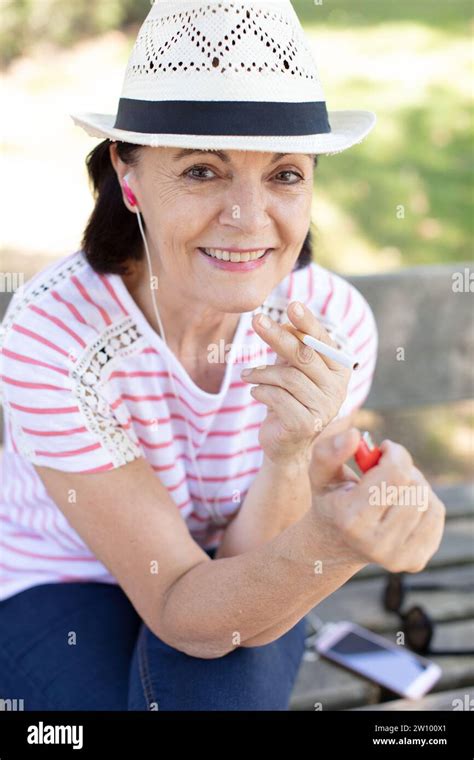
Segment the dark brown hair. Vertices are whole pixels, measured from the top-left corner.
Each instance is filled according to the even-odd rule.
[[[106,139],[100,143],[87,155],[86,165],[95,201],[95,205],[82,235],[81,246],[90,265],[98,274],[128,274],[128,264],[143,259],[143,243],[138,225],[134,213],[128,210],[124,203],[117,176],[110,157],[110,140]],[[117,153],[121,160],[132,167],[138,164],[141,146],[132,143],[117,141]],[[296,270],[306,266],[312,261],[312,234],[309,230],[294,268]],[[315,156],[314,166],[317,166],[318,156]],[[145,221],[143,225],[146,231]]]

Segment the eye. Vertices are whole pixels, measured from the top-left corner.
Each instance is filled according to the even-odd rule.
[[[293,175],[294,178],[297,178],[293,181],[286,181],[286,179],[280,182],[283,184],[296,184],[304,179],[302,175],[301,175],[297,172],[290,170],[282,170],[276,175],[274,176],[276,177],[284,175],[288,178],[288,175]]]
[[[192,179],[203,180],[213,179],[208,175],[206,176],[202,173],[209,172],[215,177],[213,170],[206,166],[202,165],[196,165],[188,169],[182,175],[188,177]],[[198,174],[193,174],[194,171]]]

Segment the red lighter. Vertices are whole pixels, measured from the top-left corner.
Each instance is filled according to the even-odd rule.
[[[365,472],[376,465],[382,455],[382,452],[373,442],[369,432],[365,431],[363,434],[358,448],[354,455],[354,459],[361,470]]]

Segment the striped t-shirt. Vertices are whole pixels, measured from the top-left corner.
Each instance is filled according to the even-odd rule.
[[[196,542],[206,550],[219,545],[224,527],[211,519],[201,496],[212,503],[221,517],[229,521],[239,508],[262,463],[263,453],[258,441],[259,428],[266,415],[266,406],[249,395],[251,385],[239,379],[242,368],[275,361],[276,355],[251,328],[252,312],[242,313],[231,347],[220,347],[220,360],[227,364],[219,393],[210,393],[198,387],[140,310],[118,274],[98,275],[80,250],[43,269],[12,297],[0,329],[0,400],[4,407],[4,450],[1,462],[0,525],[0,598],[5,598],[36,584],[80,580],[116,583],[114,576],[100,563],[49,496],[33,466],[42,465],[68,472],[93,473],[114,469],[143,456],[169,492]],[[361,293],[342,277],[313,262],[305,268],[291,272],[276,288],[261,307],[277,319],[283,305],[296,298],[307,304],[344,350],[356,354],[361,366],[353,373],[338,419],[361,406],[369,393],[376,360],[378,337],[373,313]],[[198,470],[196,475],[186,430],[191,432]],[[167,365],[171,368],[178,399],[169,378]]]

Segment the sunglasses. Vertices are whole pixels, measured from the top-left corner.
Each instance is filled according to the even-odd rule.
[[[424,608],[418,605],[412,607],[405,612],[401,611],[405,596],[407,591],[416,590],[432,591],[439,590],[473,591],[468,586],[433,583],[419,584],[415,583],[407,584],[402,574],[389,574],[387,579],[382,598],[382,603],[385,610],[397,614],[402,622],[405,639],[408,647],[418,654],[438,656],[465,656],[474,655],[474,650],[432,650],[431,643],[436,625]]]

